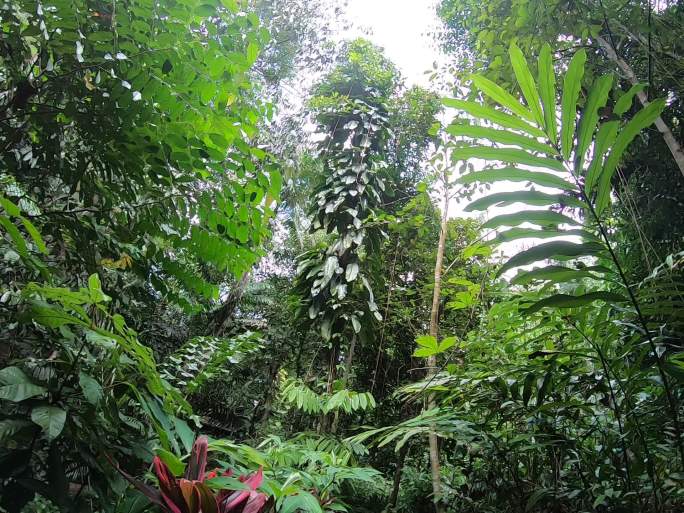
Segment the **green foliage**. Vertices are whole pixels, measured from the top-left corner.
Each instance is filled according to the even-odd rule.
[[[242,15],[238,3],[206,5],[196,9],[182,3],[166,4],[161,10],[149,3],[133,1],[117,5],[116,12],[84,3],[57,2],[48,9],[33,1],[2,10],[6,71],[2,73],[4,122],[2,163],[13,179],[5,181],[4,196],[15,196],[29,216],[16,217],[33,239],[39,231],[64,245],[57,273],[70,266],[113,268],[112,279],[120,272],[131,272],[143,280],[150,276],[156,292],[188,308],[195,298],[216,299],[218,291],[196,267],[205,264],[218,271],[242,274],[256,261],[280,187],[280,177],[265,151],[252,145],[258,121],[268,116],[268,106],[254,101],[248,73],[267,37],[254,14]],[[4,215],[2,225],[10,232],[23,259],[28,258],[27,249]],[[38,169],[50,174],[50,181],[36,178]],[[44,252],[46,246],[37,241],[37,249]],[[185,287],[180,294],[173,282]],[[111,265],[126,256],[126,263]]]
[[[308,414],[326,414],[331,412],[342,411],[349,414],[358,411],[375,409],[376,403],[372,394],[367,392],[360,392],[344,389],[338,390],[332,394],[326,393],[319,394],[313,390],[300,380],[289,378],[283,375],[280,396],[282,401]]]

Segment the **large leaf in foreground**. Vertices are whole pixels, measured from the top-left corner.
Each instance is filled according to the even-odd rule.
[[[498,273],[499,275],[515,267],[526,265],[542,260],[551,259],[565,260],[584,256],[597,255],[604,251],[606,247],[601,244],[592,242],[580,243],[576,243],[565,241],[553,241],[535,246],[525,251],[519,253],[510,258],[501,268]]]
[[[526,314],[532,314],[546,307],[561,308],[573,308],[586,305],[595,301],[599,300],[611,303],[619,303],[627,301],[623,296],[609,291],[597,291],[577,296],[566,294],[558,294],[545,298],[522,310]]]

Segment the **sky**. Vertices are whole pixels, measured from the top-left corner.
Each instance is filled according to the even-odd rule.
[[[365,36],[379,46],[383,47],[387,56],[398,66],[406,80],[407,86],[416,85],[428,86],[429,82],[424,72],[432,68],[433,61],[441,61],[441,55],[433,38],[429,33],[439,27],[439,20],[436,13],[437,0],[349,0],[347,14],[349,18],[357,27],[358,33],[353,35],[361,35],[359,28],[367,28],[371,32]]]

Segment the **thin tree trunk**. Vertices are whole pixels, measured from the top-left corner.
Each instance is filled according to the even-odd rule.
[[[356,342],[357,338],[356,333],[352,337],[346,358],[345,363],[343,378],[343,387],[346,388],[351,372]],[[339,421],[339,409],[335,413],[334,418],[331,429],[331,433],[336,435]]]
[[[222,336],[226,331],[226,329],[232,320],[236,309],[245,291],[250,280],[251,272],[245,272],[230,292],[226,300],[220,308],[213,313],[213,319],[210,320],[207,332],[208,336]]]
[[[444,170],[443,182],[444,190],[444,201],[440,226],[440,232],[434,271],[434,285],[430,319],[430,335],[437,339],[438,335],[439,307],[441,291],[441,281],[447,231],[448,209],[448,179]],[[441,501],[441,483],[438,440],[434,425],[432,425],[429,435],[429,450],[431,469],[433,492],[435,503],[435,509],[437,513],[443,513],[444,507]],[[436,355],[428,357],[428,378],[432,377],[437,371],[437,364]],[[434,394],[429,394],[427,404],[429,410],[434,409],[436,405]]]
[[[407,441],[401,448],[397,456],[396,466],[393,478],[393,485],[386,510],[388,512],[393,512],[396,506],[405,459],[408,451],[409,445]]]
[[[660,115],[655,119],[655,126],[663,137],[683,177],[684,175],[684,152],[680,144],[674,136],[671,130]],[[638,78],[629,64],[617,54],[616,50],[609,41],[598,35],[596,40],[605,51],[610,59],[613,60],[624,74],[631,84],[635,85],[639,83]],[[636,94],[643,107],[649,106],[648,98],[645,92],[640,91]]]
[[[328,379],[326,389],[326,394],[331,395],[332,393],[334,383],[337,379],[337,367],[339,356],[339,342],[335,339],[329,352],[329,360]],[[318,433],[327,433],[330,425],[330,419],[329,414],[321,413],[318,429]]]

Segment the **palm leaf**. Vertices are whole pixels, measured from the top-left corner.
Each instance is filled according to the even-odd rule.
[[[572,58],[565,76],[564,81],[562,97],[561,128],[561,153],[564,159],[568,160],[570,155],[575,127],[576,107],[581,87],[581,83],[584,72],[584,65],[586,61],[586,51],[582,48]]]

